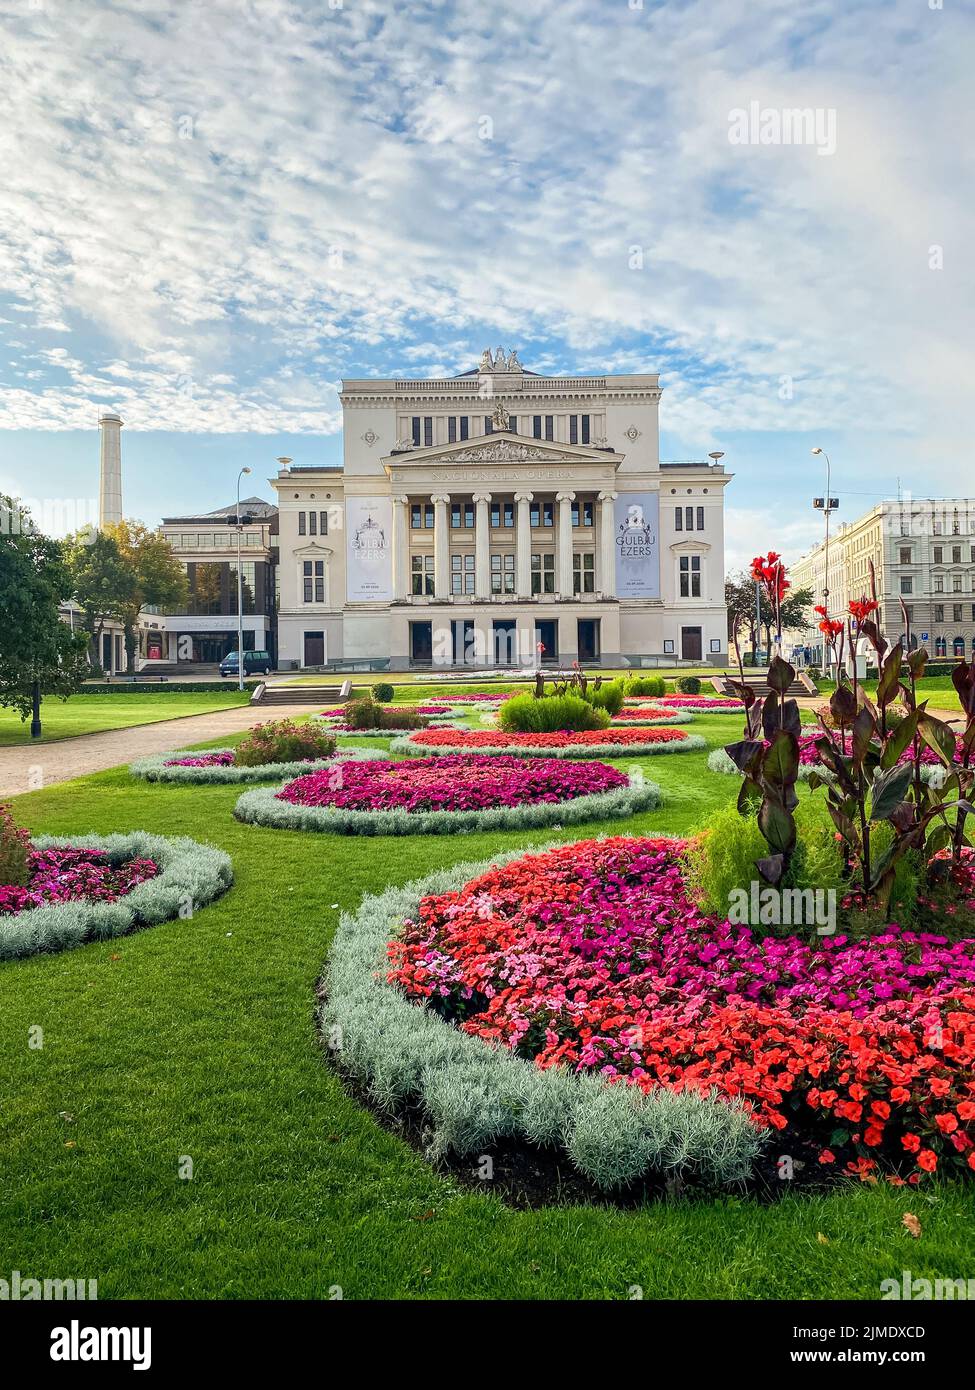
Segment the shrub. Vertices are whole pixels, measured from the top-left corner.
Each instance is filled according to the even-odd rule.
[[[371,730],[385,729],[404,730],[427,728],[427,720],[414,711],[394,708],[385,708],[367,695],[349,702],[344,708],[344,720],[352,729]]]
[[[645,676],[639,677],[635,676],[629,678],[625,684],[625,695],[632,697],[661,696],[666,693],[666,682],[662,676]]]
[[[541,698],[525,693],[508,700],[501,708],[498,721],[501,728],[510,732],[548,732],[593,730],[608,727],[610,720],[609,714],[578,696],[570,694],[545,696]]]
[[[702,910],[724,917],[728,913],[731,892],[735,890],[749,891],[753,880],[764,890],[768,887],[759,877],[755,862],[764,856],[767,847],[754,812],[742,815],[733,804],[712,814],[705,832],[690,842],[685,854],[688,882],[692,896]],[[788,889],[834,890],[840,897],[844,890],[842,853],[818,802],[804,801],[796,811],[798,841],[788,872],[781,886]],[[791,935],[796,928],[788,925],[781,930]],[[753,931],[761,932],[762,928],[752,925]]]
[[[676,688],[677,692],[685,694],[698,694],[701,689],[701,682],[699,678],[695,676],[682,676],[675,681]]]
[[[28,831],[16,825],[9,807],[5,804],[0,804],[0,885],[9,886],[23,886],[27,884],[29,876],[29,861],[30,839]]]
[[[388,703],[392,701],[395,693],[394,688],[391,684],[385,683],[377,683],[373,688],[373,697],[377,702],[384,703]]]
[[[623,706],[624,694],[623,682],[619,679],[590,690],[586,698],[594,708],[604,710],[612,717],[617,715]]]
[[[298,762],[307,759],[323,759],[334,755],[336,742],[333,736],[311,725],[299,726],[288,719],[257,725],[236,748],[235,764],[242,767],[254,767],[272,763]]]

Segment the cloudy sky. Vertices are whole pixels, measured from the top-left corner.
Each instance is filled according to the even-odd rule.
[[[97,484],[97,414],[107,405],[124,415],[125,511],[143,519],[226,503],[243,462],[253,467],[257,493],[282,452],[304,464],[340,458],[338,384],[343,376],[449,374],[475,365],[486,343],[517,347],[524,364],[540,372],[660,371],[663,458],[698,458],[721,447],[736,478],[728,494],[732,561],[766,543],[794,555],[820,532],[809,501],[822,482],[810,446],[828,447],[846,518],[903,488],[925,495],[975,494],[967,412],[975,366],[971,126],[975,15],[957,0],[586,0],[415,0],[409,5],[388,0],[0,0],[0,489],[31,497],[90,497]],[[775,114],[796,107],[818,113],[805,143],[775,141]]]

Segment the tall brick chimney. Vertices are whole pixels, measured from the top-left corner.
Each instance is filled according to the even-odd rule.
[[[99,417],[100,444],[99,526],[122,521],[122,500],[121,431],[123,422],[116,412],[106,411]]]

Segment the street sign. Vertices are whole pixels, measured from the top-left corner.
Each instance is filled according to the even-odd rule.
[[[927,642],[929,636],[927,632],[921,632],[921,639],[923,642]]]

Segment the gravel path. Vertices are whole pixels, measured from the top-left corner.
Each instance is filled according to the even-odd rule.
[[[0,748],[0,798],[10,797],[131,762],[137,758],[240,732],[268,720],[313,713],[321,709],[321,701],[305,705],[238,707],[123,729],[90,734],[33,745]]]

